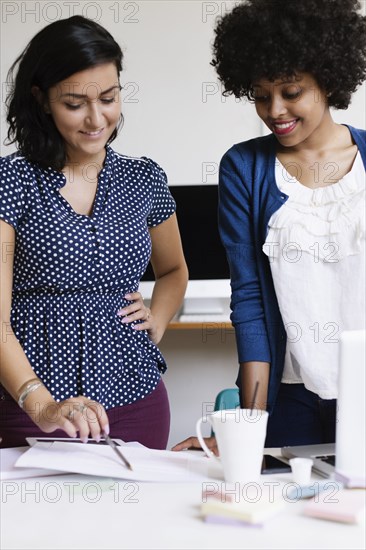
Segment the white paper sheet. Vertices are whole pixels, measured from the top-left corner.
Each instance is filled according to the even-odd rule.
[[[193,453],[152,450],[144,447],[121,446],[121,450],[132,466],[133,472],[126,468],[110,447],[99,445],[87,445],[80,443],[51,442],[53,443],[38,443],[23,454],[16,462],[16,467],[45,468],[51,467],[65,472],[125,479],[138,481],[169,482],[203,481],[213,479],[222,479],[221,467],[217,462],[200,455]]]
[[[8,448],[0,449],[0,480],[11,480],[53,475],[63,472],[43,468],[23,468],[15,467],[15,464],[28,448],[29,447],[19,447],[15,448]]]

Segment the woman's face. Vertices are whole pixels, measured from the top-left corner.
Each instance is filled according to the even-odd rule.
[[[294,78],[285,80],[279,79],[271,82],[262,78],[253,84],[253,92],[255,105],[257,113],[266,125],[275,135],[281,145],[285,147],[293,147],[307,142],[314,134],[331,120],[329,109],[325,92],[321,89],[310,73],[300,73]]]
[[[121,111],[120,98],[120,88],[116,66],[112,62],[99,65],[76,73],[49,89],[45,109],[52,117],[57,128],[65,141],[68,160],[73,162],[104,161],[105,146],[116,127],[119,120]]]

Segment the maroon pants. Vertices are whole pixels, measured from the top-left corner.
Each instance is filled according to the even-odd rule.
[[[168,397],[164,383],[162,379],[152,393],[135,403],[107,410],[110,426],[110,437],[127,441],[137,441],[150,448],[159,449],[166,449],[169,434],[170,422],[170,411]],[[64,431],[58,430],[47,434],[41,431],[32,421],[29,417],[7,393],[0,402],[0,436],[2,440],[0,447],[15,447],[27,445],[25,437],[67,437]]]

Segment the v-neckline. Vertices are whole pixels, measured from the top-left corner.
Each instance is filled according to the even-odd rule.
[[[56,181],[53,182],[55,191],[59,201],[63,206],[72,216],[84,219],[93,220],[97,217],[99,210],[99,206],[102,199],[104,185],[105,175],[107,171],[110,154],[108,148],[106,148],[106,153],[103,166],[98,175],[96,189],[91,211],[90,215],[77,212],[66,198],[61,195],[60,190],[66,183],[66,176],[62,173],[58,171],[55,173],[57,174]],[[51,178],[53,178],[54,174],[51,174]]]

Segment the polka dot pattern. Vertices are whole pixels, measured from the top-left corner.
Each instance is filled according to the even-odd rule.
[[[135,402],[152,392],[160,380],[160,374],[166,370],[166,364],[158,348],[151,342],[146,331],[135,331],[132,324],[123,324],[116,314],[119,309],[131,303],[124,299],[126,293],[136,291],[151,256],[151,242],[148,229],[161,223],[173,214],[176,208],[163,171],[152,159],[125,157],[107,147],[105,165],[99,175],[97,191],[92,216],[78,215],[58,191],[66,182],[63,174],[50,168],[45,170],[16,154],[0,159],[0,217],[15,228],[16,238],[11,324],[35,372],[43,381],[57,401],[81,394],[100,402],[106,409]]]

